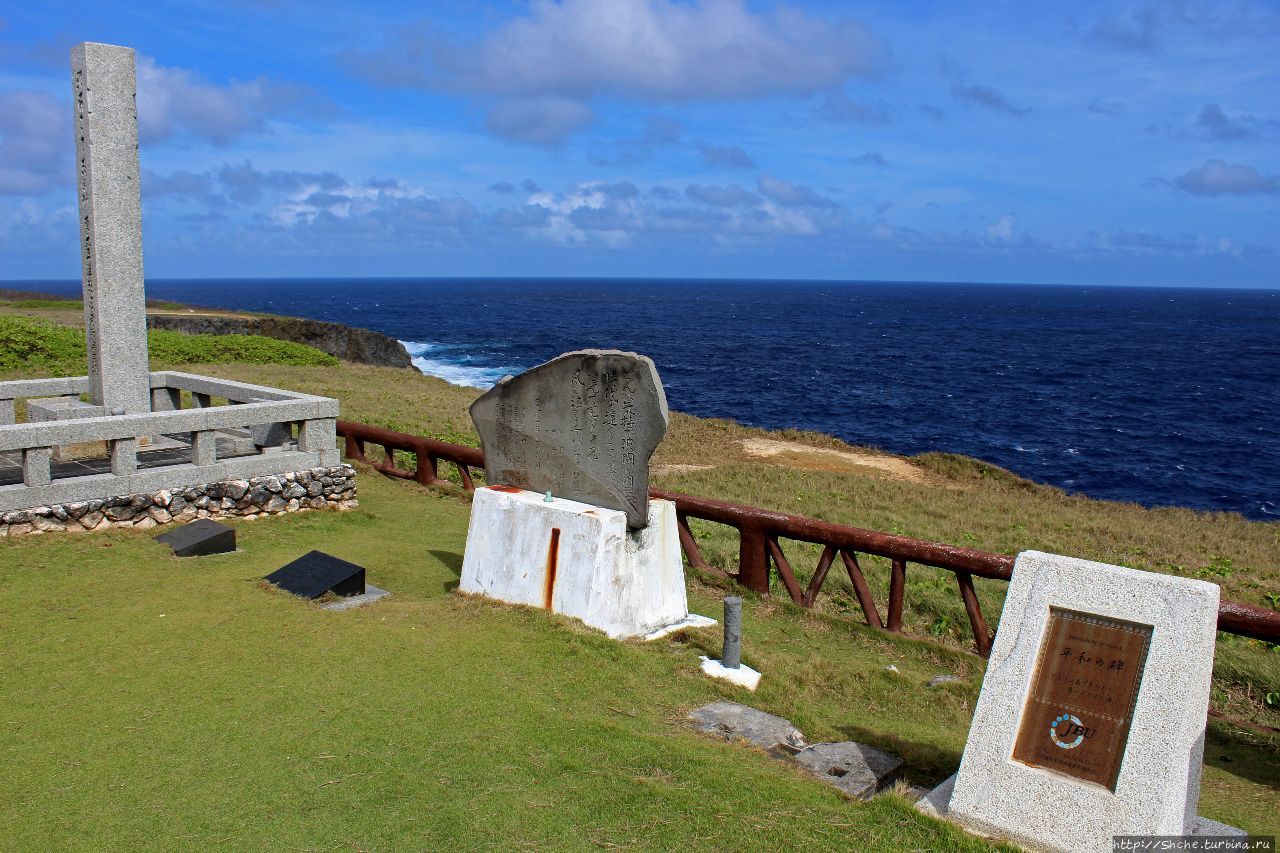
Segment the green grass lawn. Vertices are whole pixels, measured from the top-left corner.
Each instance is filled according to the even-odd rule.
[[[853,738],[894,749],[908,758],[912,782],[936,782],[957,766],[982,673],[981,660],[959,651],[879,634],[840,619],[754,598],[746,603],[744,659],[766,673],[757,695],[702,677],[696,658],[718,644],[717,629],[701,629],[653,643],[617,643],[562,617],[455,595],[468,514],[466,500],[361,470],[361,510],[237,522],[239,553],[198,559],[175,559],[145,531],[27,537],[0,542],[1,743],[0,849],[589,849],[602,848],[980,850],[988,845],[917,814],[897,795],[858,804],[755,750],[698,736],[680,721],[689,708],[726,696],[791,718],[812,740]],[[1257,755],[1257,745],[1214,729],[1201,811],[1256,832],[1277,832],[1276,761]],[[393,597],[363,610],[334,613],[262,586],[260,577],[313,547],[367,565],[371,583],[393,591]],[[721,589],[693,580],[692,609],[716,616]],[[940,672],[957,674],[962,681],[933,690],[924,683]]]
[[[316,513],[237,524],[241,550],[235,555],[179,560],[141,531],[5,540],[0,590],[0,636],[6,656],[0,686],[4,721],[0,789],[0,849],[421,849],[638,847],[644,849],[852,846],[874,849],[983,850],[985,845],[916,815],[897,797],[857,805],[758,752],[696,736],[678,720],[689,707],[735,692],[698,675],[696,649],[711,640],[620,643],[543,612],[499,606],[454,595],[468,520],[465,502],[365,473],[361,478],[362,509],[346,514]],[[393,598],[366,609],[334,614],[263,586],[258,578],[313,547],[368,565],[370,582],[394,591]],[[783,696],[825,672],[811,662],[792,679],[778,672],[775,691]],[[812,725],[815,734],[874,719],[859,713]]]

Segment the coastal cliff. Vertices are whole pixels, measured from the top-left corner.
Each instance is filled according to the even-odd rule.
[[[222,335],[233,334],[256,335],[308,345],[345,361],[387,367],[403,368],[411,366],[411,357],[399,341],[373,331],[334,323],[298,318],[275,316],[252,316],[184,311],[180,312],[147,312],[147,328],[172,330],[189,334]]]

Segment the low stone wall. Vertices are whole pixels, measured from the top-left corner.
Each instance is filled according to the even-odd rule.
[[[265,515],[295,512],[310,509],[346,510],[357,506],[354,467],[344,464],[241,480],[230,480],[182,488],[11,511],[0,515],[0,537],[51,532],[78,533],[124,527],[147,528],[171,522],[186,522],[200,518],[233,517],[251,519]]]

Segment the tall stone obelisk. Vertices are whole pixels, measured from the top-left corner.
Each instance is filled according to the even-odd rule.
[[[130,48],[86,42],[72,48],[71,61],[73,78],[85,328],[92,403],[103,407],[107,412],[143,413],[151,411],[143,269],[134,51]]]

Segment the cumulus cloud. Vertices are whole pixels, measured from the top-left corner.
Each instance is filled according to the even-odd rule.
[[[207,172],[197,173],[186,170],[177,170],[167,175],[164,175],[143,169],[141,192],[144,203],[158,198],[173,197],[200,203],[212,207],[221,207],[227,203],[226,196],[219,191],[215,176]]]
[[[0,194],[36,195],[72,181],[74,157],[72,151],[72,112],[69,104],[46,93],[34,91],[0,92]]]
[[[1259,131],[1259,122],[1251,115],[1228,116],[1217,103],[1211,103],[1206,105],[1198,116],[1196,122],[1197,126],[1212,139],[1223,141],[1233,141],[1257,136]]]
[[[687,186],[684,194],[691,200],[714,206],[731,207],[743,205],[754,205],[760,202],[759,196],[737,185],[719,186],[695,185]]]
[[[539,205],[526,205],[518,208],[506,208],[498,210],[492,215],[491,220],[495,225],[501,228],[535,228],[547,226],[550,216],[550,210],[546,207]]]
[[[630,182],[610,183],[598,181],[576,184],[561,192],[544,191],[531,195],[523,207],[503,208],[490,217],[496,226],[522,229],[529,239],[560,245],[593,245],[617,248],[632,245],[638,240],[658,234],[705,234],[724,242],[753,241],[789,236],[812,236],[842,232],[848,227],[848,211],[805,188],[772,179],[777,185],[769,185],[789,203],[759,196],[737,185],[719,186],[690,185],[684,195],[696,204],[674,205],[681,195],[668,187],[655,186],[643,191]]]
[[[556,96],[583,99],[602,93],[675,101],[726,100],[828,89],[848,78],[876,72],[886,52],[878,39],[859,21],[813,16],[789,6],[779,6],[769,15],[752,13],[742,0],[705,0],[689,3],[672,0],[561,0],[534,0],[526,14],[503,23],[473,43],[451,43],[425,27],[400,28],[390,43],[373,53],[345,57],[358,70],[372,79],[482,95]]]
[[[623,96],[663,102],[720,101],[827,91],[854,77],[872,76],[882,67],[887,51],[877,37],[859,21],[815,15],[784,4],[767,14],[750,11],[744,0],[610,0],[535,0],[524,14],[508,20],[470,42],[449,39],[427,24],[399,27],[378,50],[366,53],[348,52],[343,60],[356,72],[375,82],[500,99],[485,127],[506,137],[543,144],[556,141],[588,123],[590,99],[600,96]],[[526,102],[542,104],[531,116],[514,105]]]
[[[148,56],[138,56],[136,64],[139,137],[144,144],[162,141],[184,131],[199,139],[224,147],[243,135],[265,133],[269,130],[268,120],[290,111],[309,96],[309,91],[303,87],[271,81],[261,78],[246,82],[233,81],[225,86],[213,85],[187,69],[161,66]]]
[[[761,174],[758,180],[758,188],[761,194],[784,207],[836,207],[835,202],[818,194],[809,187],[791,183],[767,174]]]
[[[988,227],[987,232],[988,237],[997,241],[1008,241],[1013,238],[1017,225],[1017,221],[1015,215],[1010,213]]]
[[[552,146],[563,142],[570,134],[594,122],[595,114],[587,104],[561,97],[539,97],[527,99],[507,99],[500,102],[489,111],[484,123],[485,129],[509,141],[544,146]]]
[[[1188,193],[1201,196],[1236,195],[1280,195],[1280,175],[1265,176],[1252,166],[1231,164],[1214,158],[1176,178],[1174,184]]]
[[[704,142],[698,144],[697,148],[705,165],[712,168],[727,168],[750,169],[755,168],[755,163],[745,150],[735,145],[718,145]]]
[[[488,187],[488,191],[502,194],[513,194],[516,189],[514,185],[506,181],[501,181],[493,184]]]
[[[1030,108],[1016,104],[1000,91],[992,87],[980,85],[965,85],[957,83],[951,88],[952,95],[958,100],[982,107],[988,110],[1016,117],[1025,116],[1031,112]]]
[[[244,204],[252,204],[261,200],[265,193],[291,193],[340,190],[349,186],[344,179],[332,172],[319,173],[279,170],[265,172],[255,169],[251,162],[247,160],[240,164],[226,164],[218,172],[216,176],[232,201]]]

